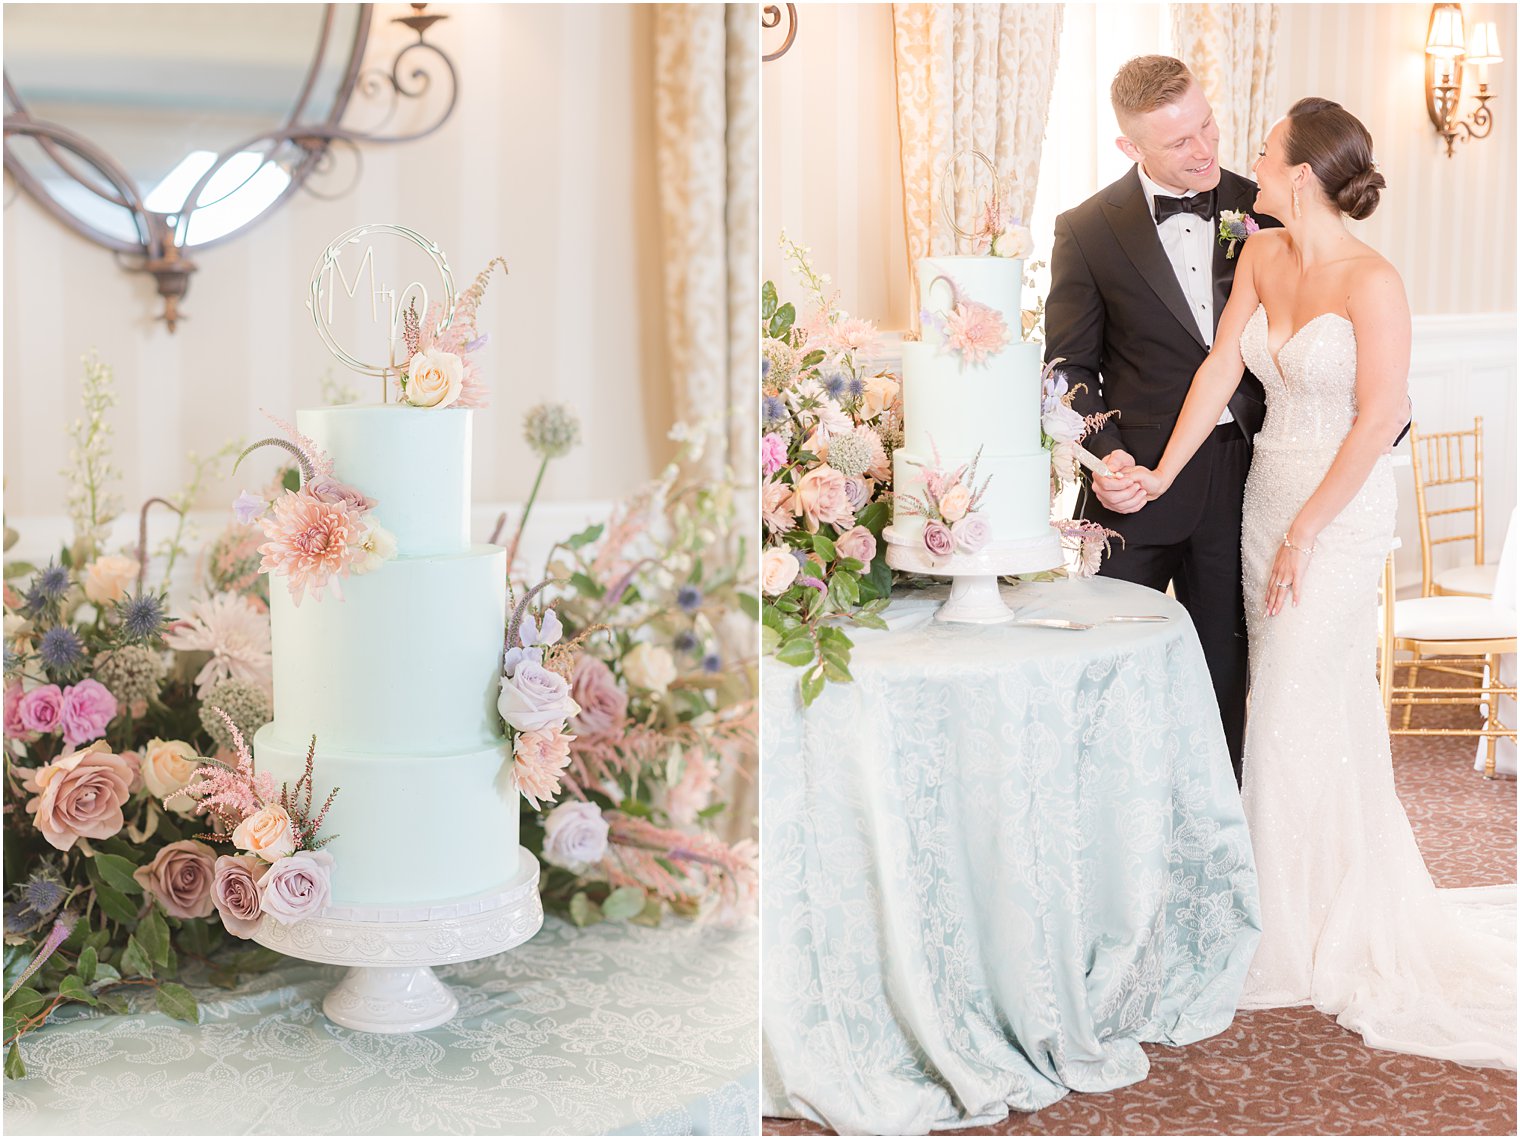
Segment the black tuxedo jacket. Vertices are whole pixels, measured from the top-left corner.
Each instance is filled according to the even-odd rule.
[[[1085,385],[1072,404],[1083,415],[1110,410],[1121,412],[1083,443],[1100,458],[1121,447],[1143,465],[1153,468],[1164,452],[1195,373],[1208,351],[1159,237],[1136,169],[1056,219],[1051,265],[1052,281],[1045,314],[1046,360],[1061,358],[1069,383]],[[1178,475],[1169,493],[1132,515],[1113,514],[1086,491],[1083,513],[1136,543],[1161,544],[1182,541],[1200,524],[1208,476],[1205,463],[1192,462]],[[1229,406],[1247,440],[1259,432],[1266,410],[1260,381],[1247,370]],[[1227,247],[1215,239],[1212,269],[1215,328],[1228,300],[1239,258],[1226,258]],[[1250,212],[1258,188],[1252,181],[1222,170],[1217,197],[1218,208]],[[1261,226],[1277,226],[1276,220],[1252,214]],[[1218,218],[1201,222],[1217,232]]]

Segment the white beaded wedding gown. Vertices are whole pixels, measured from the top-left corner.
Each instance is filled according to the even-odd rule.
[[[1320,535],[1304,577],[1300,604],[1271,617],[1262,615],[1268,574],[1289,523],[1323,478],[1355,416],[1356,339],[1351,322],[1334,312],[1314,317],[1271,356],[1266,309],[1258,306],[1240,338],[1242,358],[1266,389],[1267,416],[1255,443],[1244,508],[1243,563],[1252,685],[1244,757],[1243,803],[1258,866],[1263,934],[1241,998],[1242,1008],[1313,1004],[1365,1038],[1370,1046],[1486,1066],[1514,1068],[1516,1056],[1516,951],[1514,886],[1439,891],[1434,887],[1394,788],[1388,733],[1375,676],[1377,586],[1394,531],[1395,489],[1389,457],[1382,457],[1358,494]],[[1471,777],[1464,763],[1451,771],[1452,780]]]

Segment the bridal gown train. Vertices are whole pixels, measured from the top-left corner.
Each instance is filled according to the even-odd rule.
[[[1356,338],[1350,321],[1333,312],[1314,317],[1271,356],[1266,309],[1259,306],[1240,337],[1244,363],[1265,385],[1268,408],[1244,495],[1243,563],[1252,686],[1244,759],[1243,802],[1258,866],[1263,934],[1241,998],[1241,1008],[1312,1004],[1363,1036],[1370,1046],[1480,1065],[1515,1068],[1515,887],[1439,891],[1433,885],[1394,787],[1387,727],[1375,676],[1377,586],[1394,531],[1395,491],[1389,456],[1381,457],[1359,493],[1320,535],[1303,579],[1301,602],[1269,618],[1262,611],[1270,569],[1288,526],[1328,469],[1355,416]],[[1453,780],[1471,777],[1460,763],[1450,772]]]

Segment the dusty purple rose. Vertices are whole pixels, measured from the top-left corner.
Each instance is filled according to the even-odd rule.
[[[61,720],[65,744],[75,747],[103,736],[107,726],[117,713],[118,707],[116,699],[104,685],[93,679],[86,679],[64,690],[61,711]]]
[[[942,522],[931,520],[925,523],[923,534],[923,542],[925,547],[932,556],[939,557],[947,556],[953,551],[954,543],[952,532]]]
[[[329,476],[323,476],[309,483],[304,489],[321,501],[334,504],[341,503],[346,505],[356,514],[362,514],[375,508],[377,501],[369,498],[357,489]]]
[[[210,846],[195,840],[180,840],[164,846],[151,863],[134,871],[133,876],[148,894],[158,900],[169,915],[181,919],[208,917],[213,909],[212,890],[216,853]]]
[[[571,696],[581,709],[570,724],[574,734],[588,736],[621,731],[626,721],[628,696],[618,684],[610,668],[602,660],[587,654],[578,657],[572,676]]]
[[[530,659],[525,659],[517,664],[511,676],[502,678],[498,708],[505,721],[517,731],[540,731],[560,727],[570,717],[581,710],[571,695],[569,681]]]
[[[328,852],[302,850],[280,859],[271,866],[258,883],[261,911],[282,924],[292,924],[304,919],[318,916],[326,910],[330,899],[333,858]]]
[[[990,537],[990,529],[984,518],[978,514],[969,514],[953,525],[951,532],[957,548],[967,554],[974,554],[980,551],[987,543]]]
[[[857,476],[847,476],[844,481],[845,494],[850,506],[853,511],[858,512],[866,506],[871,496],[871,488],[865,479]]]
[[[597,804],[581,801],[567,801],[554,808],[545,819],[542,854],[548,863],[577,872],[601,860],[607,851],[609,826]]]
[[[260,923],[260,900],[258,882],[269,866],[259,858],[248,855],[221,855],[216,858],[211,891],[211,899],[227,931],[240,938],[251,938]]]
[[[769,477],[786,465],[786,444],[780,435],[775,433],[768,433],[762,437],[761,446],[761,469],[764,477]]]
[[[50,733],[59,730],[63,700],[63,694],[59,686],[51,684],[35,688],[23,694],[18,705],[17,714],[20,724],[28,731]]]

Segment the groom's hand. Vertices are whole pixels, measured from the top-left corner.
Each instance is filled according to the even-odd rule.
[[[1147,501],[1146,489],[1127,473],[1136,464],[1133,456],[1122,450],[1114,450],[1105,457],[1105,465],[1114,473],[1112,477],[1091,475],[1092,490],[1103,505],[1115,513],[1132,513],[1139,510]]]

